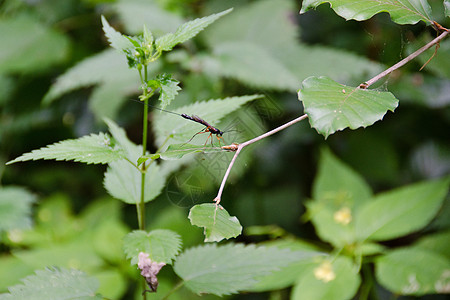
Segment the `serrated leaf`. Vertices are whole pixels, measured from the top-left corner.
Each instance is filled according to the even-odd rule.
[[[430,222],[440,208],[448,190],[450,180],[445,178],[440,180],[423,182],[400,188],[383,193],[376,196],[359,211],[355,217],[355,225],[357,237],[361,240],[387,240],[400,237],[420,229]]]
[[[104,122],[108,125],[109,130],[112,136],[118,145],[126,152],[127,156],[132,156],[137,150],[137,146],[129,140],[124,129],[120,128],[115,122],[107,118],[104,118]]]
[[[391,291],[401,295],[419,295],[439,293],[449,293],[448,288],[450,284],[450,275],[449,277],[450,264],[449,260],[439,254],[412,247],[392,251],[386,255],[381,256],[375,261],[376,278],[379,283]]]
[[[128,234],[124,239],[124,250],[128,259],[131,259],[131,264],[134,265],[138,263],[138,256],[140,252],[144,252],[148,254],[150,259],[154,262],[171,264],[181,249],[182,244],[180,236],[176,233],[170,230],[164,229],[157,229],[148,233],[141,230],[136,230]]]
[[[24,188],[7,186],[9,187],[0,188],[0,232],[15,229],[26,229],[30,227],[32,222],[31,215],[32,204],[36,201],[36,197],[25,189]]]
[[[108,80],[112,80],[121,74],[131,75],[131,72],[126,65],[126,62],[123,55],[112,49],[109,49],[99,53],[93,56],[86,58],[57,78],[56,82],[51,87],[42,100],[43,104],[47,105],[64,94],[79,88],[86,87],[98,84]]]
[[[230,113],[236,110],[246,103],[262,97],[261,95],[251,95],[249,96],[233,97],[222,99],[217,99],[199,102],[172,110],[173,111],[179,114],[196,115],[208,122],[210,124],[214,126],[224,117]],[[168,136],[173,136],[173,140],[168,143],[186,142],[196,133],[205,128],[202,125],[171,114],[161,114],[157,113],[153,115],[155,124],[154,129],[156,136],[156,141],[157,145],[162,145]]]
[[[1,299],[7,299],[22,300],[31,299],[36,300],[77,299],[81,299],[85,300],[90,299],[101,299],[101,297],[95,295],[99,285],[99,284],[96,278],[87,276],[86,274],[80,271],[54,267],[43,270],[37,270],[35,275],[30,275],[23,279],[23,283],[9,288],[9,294],[2,294]]]
[[[44,159],[47,160],[70,161],[81,162],[89,164],[106,164],[123,158],[124,154],[121,149],[112,146],[110,138],[107,134],[100,133],[98,134],[93,134],[76,139],[62,141],[33,151],[25,154],[7,163],[10,164],[23,161]]]
[[[398,104],[398,100],[389,92],[361,89],[357,87],[352,87],[340,84],[327,77],[322,76],[320,77],[310,77],[304,80],[302,89],[298,93],[298,97],[303,103],[305,113],[308,115],[311,126],[326,138],[335,132],[347,128],[356,129],[360,127],[366,127],[371,125],[377,121],[382,119],[388,110],[394,111]]]
[[[143,44],[152,46],[154,39],[152,32],[149,30],[147,28],[144,23],[143,28]]]
[[[431,8],[426,0],[379,0],[375,1],[371,0],[362,0],[358,1],[346,0],[305,0],[302,4],[302,8],[300,13],[304,13],[309,10],[318,6],[323,3],[329,3],[333,10],[339,15],[347,20],[353,19],[359,21],[366,20],[370,18],[374,15],[381,12],[388,12],[390,15],[393,21],[399,24],[414,24],[422,20],[423,22],[431,23]]]
[[[66,94],[77,89],[94,86],[90,99],[90,107],[97,116],[102,117],[107,116],[111,118],[116,114],[128,95],[139,88],[138,84],[139,78],[138,73],[128,68],[124,55],[113,49],[109,49],[87,58],[77,64],[62,75],[58,77],[56,81],[51,87],[42,100],[43,104],[47,105]],[[160,64],[156,61],[152,67],[150,76],[160,68]]]
[[[357,291],[361,281],[357,271],[357,267],[353,263],[349,257],[339,256],[331,263],[331,269],[326,269],[319,272],[322,263],[309,266],[305,270],[301,270],[300,276],[297,283],[292,290],[291,299],[296,300],[325,299],[341,300],[352,299]],[[320,277],[320,275],[328,275],[328,278]]]
[[[241,244],[231,244],[219,247],[214,244],[189,249],[177,257],[174,267],[175,272],[184,280],[184,285],[197,294],[204,293],[211,293],[219,296],[236,293],[247,289],[251,287],[257,282],[257,278],[266,275],[303,257],[304,252],[294,252],[286,249],[282,249],[262,247],[256,247],[253,245],[245,246]]]
[[[119,32],[118,33],[115,29],[111,27],[105,17],[102,14],[101,19],[102,24],[102,28],[111,46],[117,50],[122,51],[124,51],[128,49],[132,49],[135,47],[134,46],[130,40]]]
[[[137,168],[137,166],[132,164],[137,162],[142,154],[142,146],[138,146],[132,143],[127,137],[124,130],[116,125],[112,120],[104,119],[108,125],[111,133],[117,142],[124,151],[126,155],[127,160],[124,159],[110,163],[104,177],[104,186],[110,195],[127,203],[134,204],[140,202],[141,190],[141,174]],[[155,164],[151,164],[146,170],[144,198],[145,203],[155,199],[161,192],[168,174],[161,172],[161,168]]]
[[[161,108],[164,109],[169,105],[181,89],[178,85],[179,85],[179,81],[167,76],[160,79],[160,87],[161,91],[159,99],[161,102]]]
[[[232,11],[232,9],[228,9],[220,13],[201,18],[199,18],[181,25],[176,31],[175,33],[170,33],[159,38],[155,42],[156,47],[160,51],[168,51],[178,44],[187,41],[195,36],[209,25],[224,15]]]
[[[194,205],[190,210],[188,218],[190,219],[192,225],[204,228],[205,242],[218,242],[222,240],[236,237],[240,235],[242,231],[242,227],[240,224],[238,219],[234,216],[230,216],[226,210],[211,203],[205,203],[207,204]]]
[[[20,14],[10,18],[3,17],[0,21],[0,35],[2,39],[0,46],[0,73],[17,72],[21,74],[43,70],[64,60],[67,56],[69,48],[69,41],[66,36],[31,17],[31,14]]]

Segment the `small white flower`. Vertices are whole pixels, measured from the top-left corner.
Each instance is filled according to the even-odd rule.
[[[341,209],[334,213],[334,221],[339,224],[348,225],[352,220],[352,216],[350,208],[346,207],[341,208]]]
[[[330,261],[324,261],[320,266],[314,269],[314,275],[317,279],[322,281],[326,283],[331,281],[335,279],[336,277],[335,273],[334,273],[332,265]]]

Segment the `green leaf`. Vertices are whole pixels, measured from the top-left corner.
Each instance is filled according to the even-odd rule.
[[[135,204],[140,202],[141,188],[141,174],[136,166],[125,160],[122,160],[110,163],[104,178],[104,186],[110,195],[117,199],[129,204]],[[148,202],[155,199],[161,192],[165,184],[166,176],[162,176],[159,165],[153,164],[147,168],[145,182],[144,201]],[[132,157],[133,161],[137,161],[140,152],[142,152],[142,147],[136,147],[136,151]]]
[[[297,300],[324,299],[343,300],[348,299],[352,299],[357,291],[361,281],[356,267],[348,257],[338,256],[331,264],[331,270],[324,266],[330,266],[330,264],[324,261],[320,264],[311,265],[306,269],[302,271],[297,283],[294,287],[290,299]],[[327,275],[331,277],[326,278]]]
[[[347,202],[344,204],[350,207],[357,207],[367,202],[367,200],[373,195],[370,187],[361,176],[342,162],[327,149],[322,149],[320,159],[318,173],[314,181],[313,190],[312,195],[314,199],[327,202],[330,195],[335,195],[339,194],[344,195]]]
[[[286,17],[286,14],[291,13],[296,9],[296,5],[288,0],[261,0],[259,1],[252,1],[247,4],[243,4],[231,14],[219,22],[211,25],[204,37],[210,46],[216,49],[215,44],[220,44],[224,42],[242,42],[246,41],[265,49],[271,53],[282,50],[279,47],[289,45],[299,37],[299,31],[294,22],[290,19]]]
[[[122,239],[129,233],[130,229],[120,221],[119,217],[114,217],[112,216],[106,220],[99,220],[99,224],[92,231],[92,243],[96,253],[110,263],[113,264],[117,263],[118,264],[123,262],[123,258]],[[120,204],[118,201],[108,201],[109,203]],[[108,211],[99,211],[99,214],[106,214]],[[119,209],[122,209],[121,205]],[[98,219],[98,213],[97,216]]]
[[[184,281],[184,285],[197,294],[204,293],[211,293],[219,296],[231,294],[251,288],[257,282],[257,278],[269,274],[274,271],[304,257],[304,252],[295,252],[285,249],[278,249],[274,247],[269,248],[265,247],[256,247],[253,245],[245,246],[241,244],[230,244],[219,247],[214,244],[188,249],[177,258],[174,266],[174,270]]]
[[[15,229],[26,229],[30,228],[32,223],[31,214],[32,204],[36,201],[36,197],[25,189],[18,187],[0,187],[0,232]]]
[[[24,263],[36,269],[39,268],[44,268],[49,265],[66,267],[73,266],[77,266],[77,268],[84,269],[97,270],[105,265],[104,259],[97,254],[92,243],[92,237],[87,235],[83,235],[79,228],[77,228],[75,224],[69,223],[73,232],[63,232],[64,236],[58,237],[67,240],[63,243],[52,243],[46,242],[45,245],[27,250],[17,250],[13,252],[14,256],[18,258]],[[84,231],[88,232],[90,228],[84,228]],[[47,238],[48,232],[47,235],[43,235],[43,237]]]
[[[359,211],[355,217],[355,225],[357,237],[361,240],[387,240],[400,237],[420,229],[427,225],[436,214],[443,202],[447,193],[450,180],[448,177],[440,180],[424,182],[407,186],[377,195]]]
[[[309,201],[306,205],[307,209],[307,216],[310,217],[316,229],[317,234],[324,240],[330,242],[337,247],[342,247],[354,243],[355,239],[355,231],[353,217],[355,213],[371,196],[371,189],[361,176],[340,161],[328,150],[322,149],[321,154],[318,174],[314,182],[313,189],[313,201]]]
[[[213,24],[205,37],[212,51],[198,55],[186,62],[191,70],[202,68],[205,73],[217,76],[222,76],[235,79],[254,87],[268,88],[280,90],[289,90],[294,91],[298,89],[298,81],[293,72],[275,55],[283,48],[294,43],[298,37],[297,30],[286,16],[295,7],[291,1],[257,1],[241,7],[219,23]]]
[[[355,226],[353,221],[353,217],[356,211],[345,205],[340,203],[341,202],[346,203],[345,195],[334,194],[329,196],[328,202],[329,206],[326,201],[310,201],[306,203],[307,215],[311,220],[314,225],[318,235],[324,240],[330,242],[337,248],[338,248],[353,244],[356,240],[355,231]],[[343,217],[339,219],[338,215],[343,215]]]
[[[242,227],[240,224],[238,219],[234,216],[230,216],[226,210],[220,206],[210,203],[206,203],[204,204],[196,205],[191,208],[188,217],[193,225],[204,228],[205,242],[218,242],[222,240],[236,237],[240,235],[242,231]]]
[[[377,243],[365,242],[361,244],[357,244],[354,253],[359,253],[363,256],[368,256],[381,254],[385,252],[386,249],[387,248]]]
[[[445,15],[446,17],[450,17],[450,0],[444,0],[443,6],[444,4]]]
[[[230,42],[222,42],[214,45],[213,55],[198,56],[198,61],[194,60],[191,64],[199,65],[208,73],[236,79],[256,87],[274,88],[280,90],[293,90],[298,88],[298,81],[294,74],[278,59],[265,49],[256,44],[244,41]]]
[[[120,159],[124,157],[122,150],[112,145],[109,135],[102,133],[97,134],[93,134],[76,139],[62,141],[25,154],[7,163],[10,164],[17,162],[42,159],[49,160],[55,159],[59,161],[63,160],[81,162],[89,164],[106,164]]]
[[[137,150],[137,146],[128,139],[126,135],[125,130],[121,128],[113,121],[107,118],[104,118],[104,122],[108,125],[109,130],[112,136],[118,145],[125,151],[127,156],[131,156],[134,155]]]
[[[322,76],[320,77],[309,77],[302,82],[303,87],[298,93],[299,100],[303,102],[305,112],[308,116],[312,127],[327,138],[331,134],[337,131],[349,127],[353,129],[370,126],[377,121],[382,119],[388,110],[393,111],[398,106],[398,101],[391,93],[372,90],[361,89],[357,87],[351,87],[337,83],[327,77]]]
[[[173,47],[190,39],[197,35],[197,34],[219,18],[228,13],[232,11],[232,9],[228,9],[220,13],[201,18],[199,18],[181,25],[176,31],[175,33],[170,33],[159,38],[155,42],[156,46],[159,51],[170,51]]]
[[[99,284],[96,278],[87,276],[85,273],[77,270],[69,270],[62,268],[60,269],[55,267],[36,271],[36,275],[30,275],[23,279],[23,283],[9,288],[9,294],[1,294],[0,299],[7,299],[22,300],[29,299],[38,300],[61,299],[81,299],[85,300],[90,299],[103,299],[95,294]]]
[[[300,13],[304,13],[309,10],[318,6],[323,3],[328,2],[336,13],[347,20],[353,19],[359,21],[366,20],[370,18],[374,15],[381,12],[387,12],[391,15],[391,19],[398,24],[414,24],[420,21],[431,23],[431,8],[426,0],[379,0],[375,1],[371,0],[362,0],[358,1],[346,0],[305,0],[302,4],[302,8]]]
[[[134,265],[138,263],[138,256],[140,252],[144,252],[148,254],[150,259],[155,262],[162,262],[170,265],[180,251],[182,244],[180,236],[176,233],[170,230],[164,229],[157,229],[148,233],[141,230],[135,230],[128,234],[124,239],[124,250],[128,259],[131,259],[131,264]]]
[[[319,255],[322,256],[326,254],[316,251],[319,250],[312,245],[302,240],[278,239],[264,244],[264,246],[271,247],[276,247],[280,249],[289,249],[293,251],[303,252],[304,256],[303,257],[299,256],[298,260],[266,276],[259,278],[257,283],[251,288],[246,291],[258,292],[278,290],[286,288],[295,284],[303,269],[307,268],[311,265],[315,265]]]
[[[147,29],[147,28],[144,23],[143,28],[143,44],[145,45],[152,46],[154,41],[154,38],[151,31]]]
[[[100,298],[97,300],[115,299],[119,299],[123,298],[126,293],[128,289],[128,283],[127,279],[129,278],[123,271],[118,268],[103,268],[100,270],[93,273],[100,283],[97,296]],[[107,297],[102,297],[99,295],[107,295]],[[120,261],[123,262],[123,260]]]
[[[438,254],[413,247],[395,250],[378,258],[375,263],[377,281],[386,288],[395,293],[402,295],[419,295],[439,293],[449,293],[448,288],[450,284],[450,275],[449,277],[450,264],[449,260]]]
[[[449,247],[450,235],[450,230],[445,230],[447,231],[440,232],[430,235],[424,237],[414,244],[414,248],[418,248],[427,251],[434,252],[441,255],[446,256],[449,261],[450,259],[450,252],[448,251]]]
[[[327,75],[336,80],[344,81],[348,80],[353,76],[361,76],[381,71],[381,67],[366,59],[355,55],[348,52],[320,46],[309,46],[298,43],[298,29],[293,21],[285,16],[291,14],[296,8],[294,2],[287,0],[264,0],[260,1],[252,1],[247,5],[243,6],[219,22],[212,25],[204,37],[212,50],[186,59],[175,57],[175,53],[170,57],[182,62],[185,67],[196,72],[200,69],[208,75],[216,77],[221,76],[238,80],[243,83],[255,87],[266,89],[297,91],[299,86],[299,82],[312,75]]]
[[[154,34],[160,34],[175,31],[183,22],[182,17],[175,13],[167,10],[159,6],[157,2],[137,0],[120,0],[110,4],[110,7],[119,18],[124,27],[126,32],[137,34],[141,32],[142,28],[142,24],[146,24],[146,27],[150,28]]]
[[[101,52],[82,61],[57,78],[56,82],[52,86],[42,100],[43,104],[47,105],[64,94],[83,87],[87,87],[102,83],[106,79],[105,75],[111,79],[113,73],[115,76],[120,75],[120,68],[126,73],[128,69],[124,63],[122,55],[112,49]],[[104,74],[98,70],[105,71],[105,74]]]
[[[2,255],[0,258],[0,280],[1,284],[0,284],[2,292],[0,294],[0,299],[12,299],[8,294],[1,294],[7,292],[7,287],[12,286],[20,282],[20,279],[29,275],[33,273],[34,269],[29,266],[24,264],[21,260],[13,256],[9,255]],[[14,272],[9,272],[9,270],[14,270]]]
[[[23,73],[29,73],[47,69],[47,68],[63,61],[67,57],[69,48],[69,41],[67,37],[61,33],[36,20],[29,15],[23,14],[8,18],[3,17],[0,21],[0,35],[2,39],[0,46],[0,73],[16,72]]]
[[[160,158],[160,154],[158,153],[154,154],[144,155],[140,157],[139,158],[137,162],[138,167],[139,166],[143,163],[147,161],[149,159],[155,160]]]
[[[128,49],[134,49],[134,45],[130,42],[130,40],[119,32],[118,32],[113,28],[111,27],[104,16],[102,14],[101,19],[101,20],[103,27],[102,27],[106,37],[107,37],[108,41],[113,48],[120,51],[124,51]]]
[[[181,89],[178,85],[179,85],[179,81],[176,80],[171,77],[171,75],[166,75],[166,74],[162,76],[159,76],[160,87],[161,91],[159,99],[161,102],[161,108],[164,109],[169,105]]]
[[[111,120],[105,119],[105,122],[108,124],[110,131],[114,138],[124,151],[127,160],[124,159],[110,163],[104,177],[104,186],[110,195],[129,204],[135,204],[140,202],[141,190],[141,174],[134,162],[138,161],[142,154],[142,146],[138,146],[129,141],[123,129],[119,127]],[[155,164],[151,164],[146,170],[144,200],[146,202],[153,200],[160,194],[164,186],[166,178],[168,174],[161,172],[161,167]]]
[[[188,115],[196,115],[215,127],[223,117],[236,110],[246,103],[262,97],[261,95],[251,95],[247,96],[234,97],[198,102],[172,110],[173,111],[180,114],[184,113]],[[196,133],[205,128],[202,125],[171,114],[166,114],[154,113],[154,129],[156,136],[156,145],[162,145],[168,136],[173,136],[173,144],[177,141],[186,142]]]
[[[121,105],[132,92],[139,88],[138,84],[139,80],[138,73],[128,68],[124,55],[113,49],[109,49],[83,60],[60,76],[56,80],[42,100],[43,104],[47,105],[66,94],[77,89],[94,86],[93,92],[90,98],[90,107],[97,116],[102,117],[107,116],[113,118],[118,111]],[[159,69],[160,64],[156,62],[153,65],[150,76]]]

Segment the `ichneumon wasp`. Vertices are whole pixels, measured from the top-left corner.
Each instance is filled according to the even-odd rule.
[[[209,135],[205,143],[205,147],[209,139],[211,138],[211,146],[212,144],[212,134],[213,136],[214,134],[219,141],[219,145],[222,138],[223,141],[223,136],[224,132],[208,123],[208,122],[204,120],[198,116],[194,115],[188,115],[183,113],[181,114],[163,109],[157,107],[149,104],[145,104],[144,102],[138,100],[132,99],[131,100],[148,106],[155,109],[168,113],[174,114],[180,116],[185,119],[204,125],[205,127],[204,129],[200,131],[195,134],[185,143],[183,144],[186,144],[193,140],[196,135],[203,133],[209,133]]]

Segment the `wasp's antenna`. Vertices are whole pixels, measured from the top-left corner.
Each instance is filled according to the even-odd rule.
[[[137,102],[152,108],[168,113],[174,114],[180,116],[181,116],[183,115],[172,111],[171,111],[160,108],[149,104],[147,104],[139,100],[133,99],[129,99],[132,101]]]

